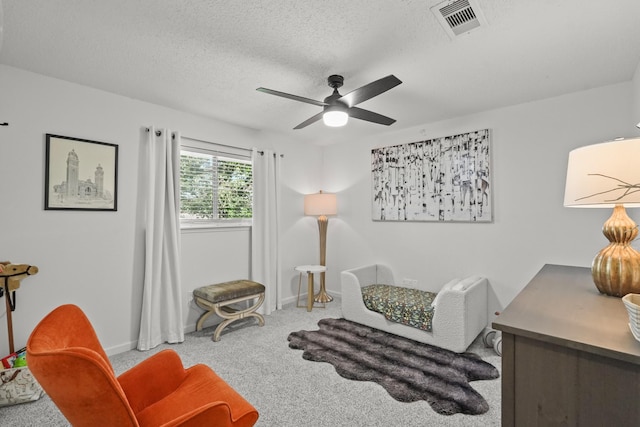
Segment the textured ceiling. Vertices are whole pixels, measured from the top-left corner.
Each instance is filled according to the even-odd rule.
[[[258,129],[268,129],[324,145],[490,109],[630,80],[640,60],[640,0],[477,0],[489,25],[451,41],[429,9],[439,0],[339,0],[317,1],[283,0],[3,0],[4,21],[0,63],[138,99]],[[397,119],[390,128],[353,119],[345,128],[331,129],[319,122],[298,131],[291,128],[320,111],[319,107],[257,92],[260,86],[319,100],[332,93],[325,80],[331,74],[343,74],[345,81],[342,94],[389,74],[395,74],[404,84],[358,106]]]

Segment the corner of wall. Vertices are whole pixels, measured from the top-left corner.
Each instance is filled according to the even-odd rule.
[[[640,61],[636,68],[632,81],[633,95],[632,94],[633,104],[632,118],[634,121],[633,125],[640,124]]]

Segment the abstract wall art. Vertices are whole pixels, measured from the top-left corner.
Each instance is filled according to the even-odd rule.
[[[371,156],[372,184],[372,220],[377,221],[420,221],[443,222],[491,222],[493,217],[491,174],[491,162],[490,129],[484,129],[467,133],[372,149]]]

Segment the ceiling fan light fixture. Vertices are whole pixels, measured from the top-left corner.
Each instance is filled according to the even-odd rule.
[[[323,121],[326,126],[335,127],[339,127],[344,126],[347,124],[349,116],[345,111],[339,110],[329,110],[324,112],[323,117]]]
[[[343,84],[344,78],[339,75],[331,75],[328,79],[328,84],[333,90],[332,94],[320,101],[261,87],[256,89],[261,92],[286,98],[296,101],[323,107],[323,111],[314,115],[293,128],[295,130],[304,128],[322,119],[326,126],[339,127],[346,125],[350,117],[357,119],[388,126],[394,123],[394,119],[355,106],[381,94],[402,83],[397,77],[391,74],[352,91],[343,96],[337,91]]]

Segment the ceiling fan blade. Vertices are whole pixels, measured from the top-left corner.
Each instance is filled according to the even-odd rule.
[[[375,123],[389,126],[390,125],[397,121],[396,120],[373,112],[356,107],[351,107],[348,111],[349,116],[355,118]]]
[[[358,104],[374,97],[389,90],[403,82],[393,75],[389,75],[352,91],[341,97],[340,101],[345,102],[350,108]]]
[[[294,126],[294,130],[301,129],[309,125],[318,121],[322,118],[324,111],[323,111],[306,120],[295,127]]]
[[[299,96],[286,93],[265,88],[259,86],[256,90],[261,92],[278,96],[290,99],[297,101],[306,103],[322,107],[328,105],[324,102],[311,99]]]

